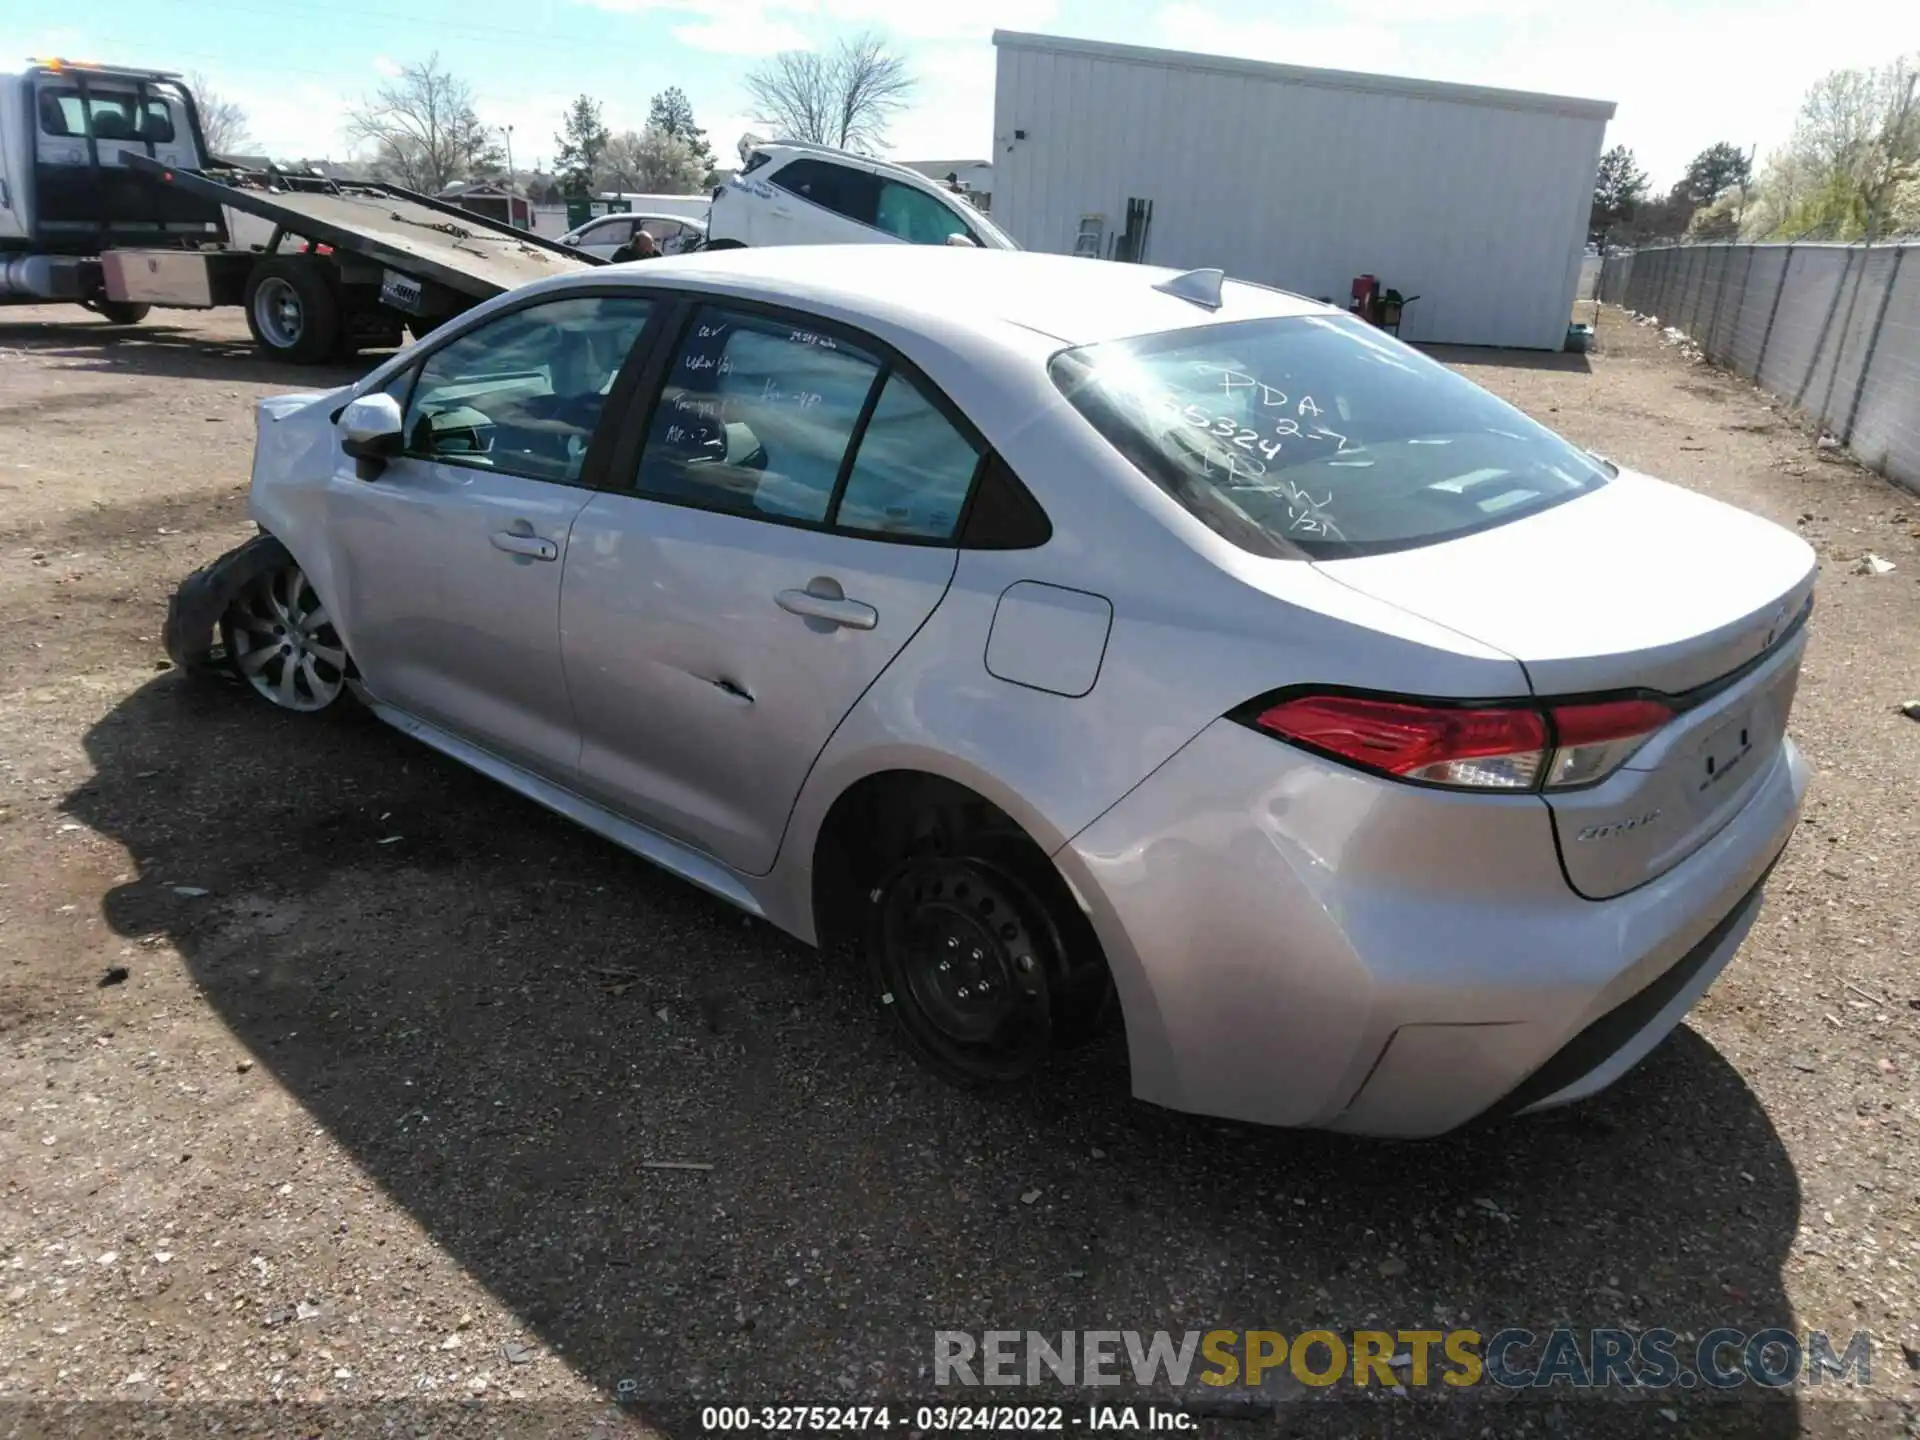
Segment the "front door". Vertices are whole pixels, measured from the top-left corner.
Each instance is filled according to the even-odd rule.
[[[749,874],[770,870],[800,785],[837,725],[934,611],[956,568],[953,536],[982,452],[907,374],[857,338],[796,317],[703,305],[692,314],[672,355],[629,491],[597,494],[575,520],[562,597],[563,652],[582,739],[579,783],[590,795]]]
[[[359,479],[353,460],[340,458],[328,490],[328,536],[335,549],[336,604],[363,680],[374,697],[551,778],[569,778],[579,748],[558,647],[560,583],[573,523],[589,495],[581,485],[606,398],[644,327],[652,304],[632,294],[556,298],[502,315],[436,349],[419,367],[405,405],[406,451],[373,479]]]

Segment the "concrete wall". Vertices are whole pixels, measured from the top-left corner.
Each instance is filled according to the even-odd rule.
[[[1700,245],[1654,249],[1609,259],[1600,282],[1601,297],[1685,330],[1708,358],[1747,377],[1822,423],[1865,463],[1914,490],[1920,490],[1920,260],[1913,245],[1852,246],[1820,243],[1787,245]]]

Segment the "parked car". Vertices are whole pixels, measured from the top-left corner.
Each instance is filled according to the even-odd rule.
[[[969,1084],[1030,1076],[1052,1051],[1122,1019],[1135,1094],[1165,1106],[1255,1121],[1408,1137],[1578,1099],[1614,1081],[1666,1035],[1734,955],[1800,810],[1808,772],[1786,731],[1812,606],[1813,551],[1774,523],[1594,457],[1437,363],[1340,310],[1218,274],[931,247],[815,247],[694,255],[543,281],[477,307],[345,389],[259,401],[250,510],[266,534],[183,586],[167,634],[184,665],[218,614],[230,662],[260,699],[287,712],[329,712],[357,695],[388,723],[807,942],[864,949],[876,1005],[929,1066]]]
[[[560,238],[563,244],[608,259],[629,242],[637,229],[652,235],[665,256],[697,249],[706,242],[707,228],[702,221],[685,217],[651,214],[618,213],[596,218]]]
[[[790,141],[752,147],[741,170],[716,191],[709,212],[709,244],[714,248],[803,244],[892,243],[971,246],[989,249],[1018,249],[1014,241],[964,198],[911,169],[828,147]]]

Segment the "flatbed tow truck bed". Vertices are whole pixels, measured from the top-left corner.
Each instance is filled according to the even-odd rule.
[[[122,162],[150,183],[263,218],[277,227],[266,250],[113,248],[100,255],[106,294],[116,302],[197,308],[244,304],[255,339],[272,355],[296,361],[320,361],[363,346],[397,345],[403,325],[419,334],[472,305],[525,283],[608,263],[592,255],[388,183],[342,181],[315,175],[221,167],[192,170],[131,153]],[[282,249],[289,238],[308,242],[305,248]]]

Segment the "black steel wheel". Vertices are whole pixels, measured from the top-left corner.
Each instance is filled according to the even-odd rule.
[[[249,328],[257,345],[271,358],[297,364],[313,364],[333,359],[339,342],[341,318],[338,296],[323,262],[310,256],[269,256],[256,263],[247,280],[244,293],[244,306]]]
[[[904,861],[875,888],[867,951],[880,996],[915,1056],[942,1077],[968,1086],[1024,1079],[1046,1060],[1053,1048],[1050,977],[1060,972],[1062,948],[1059,928],[1034,890],[1003,862],[977,855],[925,855]]]

